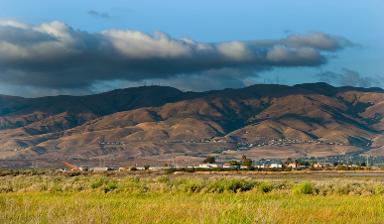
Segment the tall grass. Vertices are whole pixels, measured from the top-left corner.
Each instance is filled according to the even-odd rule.
[[[0,223],[348,223],[384,223],[384,190],[382,182],[374,178],[367,180],[362,180],[325,178],[321,180],[291,180],[281,179],[267,180],[263,178],[183,175],[179,176],[172,175],[156,176],[123,176],[89,175],[69,176],[57,174],[43,175],[7,175],[0,178]]]

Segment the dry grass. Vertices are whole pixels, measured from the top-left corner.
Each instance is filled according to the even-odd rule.
[[[368,177],[363,179],[339,178],[324,178],[317,180],[275,178],[270,180],[262,180],[255,177],[237,177],[173,175],[143,177],[139,176],[111,177],[101,175],[81,176],[72,177],[61,175],[39,175],[29,176],[25,175],[0,177],[0,223],[348,223],[384,223],[384,194],[382,180],[375,177]]]

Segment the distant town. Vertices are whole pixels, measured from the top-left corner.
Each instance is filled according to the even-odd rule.
[[[252,160],[244,156],[239,160],[221,161],[217,161],[215,157],[208,156],[199,165],[184,165],[169,163],[165,164],[162,166],[152,166],[148,165],[140,166],[136,165],[116,167],[112,166],[106,166],[105,161],[94,167],[80,166],[67,162],[63,162],[64,168],[59,169],[63,172],[74,171],[107,172],[108,171],[185,171],[189,172],[198,171],[234,171],[238,170],[247,171],[282,171],[305,170],[375,170],[384,169],[384,157],[356,156],[335,156],[323,158],[311,158],[293,159],[289,158],[284,160],[278,159],[268,159]]]

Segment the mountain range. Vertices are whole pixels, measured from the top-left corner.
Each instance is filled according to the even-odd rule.
[[[277,158],[322,157],[335,155],[356,154],[384,155],[384,89],[378,88],[334,87],[325,83],[308,83],[291,86],[272,84],[259,84],[239,89],[229,89],[200,92],[184,92],[172,87],[158,86],[146,86],[115,90],[98,94],[82,96],[56,96],[29,98],[0,95],[0,166],[22,167],[33,166],[61,166],[63,160],[79,164],[106,164],[115,165],[180,163],[185,164],[197,163],[209,155],[225,160],[240,158],[243,154],[252,159],[269,158]]]

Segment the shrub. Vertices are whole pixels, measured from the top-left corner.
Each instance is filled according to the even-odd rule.
[[[273,185],[267,182],[261,182],[258,187],[259,190],[264,193],[267,193],[273,190]]]
[[[207,192],[212,193],[223,193],[225,189],[225,186],[226,184],[224,180],[216,180],[218,181],[214,181],[210,183],[207,187]]]
[[[13,192],[13,188],[9,185],[1,185],[0,188],[0,193],[4,193]]]
[[[315,190],[312,184],[313,183],[307,182],[304,182],[297,184],[292,187],[292,193],[297,195],[302,194],[311,194],[315,193]]]
[[[211,156],[208,156],[206,159],[205,158],[203,162],[206,163],[215,163],[215,157]]]
[[[227,186],[227,190],[235,193],[241,188],[241,184],[240,180],[231,180]]]
[[[182,188],[184,192],[192,193],[196,193],[200,192],[203,188],[204,186],[204,182],[203,184],[202,180],[196,179],[188,179],[190,180],[186,180],[182,181],[181,185],[180,187]]]
[[[174,168],[168,168],[170,169],[166,169],[164,170],[165,174],[171,174],[175,172],[177,170]]]
[[[244,191],[248,191],[254,188],[255,184],[254,182],[245,181],[243,180],[231,180],[228,185],[227,188],[227,190],[235,193]]]
[[[104,188],[104,192],[106,193],[114,190],[118,188],[117,182],[108,182],[106,186]]]
[[[245,181],[245,183],[244,181],[240,190],[243,191],[249,191],[253,189],[255,185],[255,183],[253,182]]]
[[[129,192],[146,192],[148,189],[144,180],[137,176],[133,176],[135,177],[130,177],[122,180],[119,182],[119,186],[121,189],[121,190]]]
[[[91,185],[90,185],[92,189],[95,189],[101,187],[104,183],[105,182],[104,178],[101,178],[91,183]]]
[[[345,185],[339,186],[336,188],[336,193],[342,195],[347,195],[351,193],[349,192],[353,192],[359,194],[361,194],[355,189],[353,189],[353,186],[349,184]]]
[[[158,182],[163,183],[169,183],[170,182],[170,178],[168,176],[164,175],[157,178],[157,180]]]
[[[78,172],[70,172],[66,174],[67,176],[72,177],[81,175],[81,172],[77,171]]]

